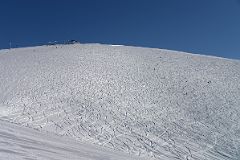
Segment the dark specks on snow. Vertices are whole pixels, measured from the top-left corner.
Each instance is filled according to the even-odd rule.
[[[238,160],[240,156],[240,137],[238,133],[240,129],[240,61],[208,56],[204,56],[158,49],[114,45],[84,44],[45,46],[40,47],[12,49],[0,54],[0,116],[18,124],[61,135],[66,135],[73,138],[131,154],[154,159],[187,159],[192,160],[209,159],[225,159]]]

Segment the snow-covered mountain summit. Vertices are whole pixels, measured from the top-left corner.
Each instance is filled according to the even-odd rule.
[[[115,45],[83,44],[74,44],[72,45],[57,45],[5,50],[0,51],[0,118],[44,132],[49,132],[71,137],[79,141],[88,142],[143,157],[158,159],[229,159],[240,160],[240,61],[214,57],[197,55],[166,50]]]

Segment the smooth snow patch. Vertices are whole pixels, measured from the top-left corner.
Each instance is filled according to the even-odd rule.
[[[60,160],[112,160],[136,160],[140,159],[122,153],[116,152],[99,147],[84,143],[80,143],[71,139],[67,137],[60,137],[52,134],[42,133],[38,131],[31,129],[19,126],[15,124],[0,120],[0,159],[5,160],[24,160],[28,159],[49,160],[55,159]]]

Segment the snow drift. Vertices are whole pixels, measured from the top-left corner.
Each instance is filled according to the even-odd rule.
[[[240,61],[214,57],[197,55],[158,49],[92,44],[74,44],[70,45],[61,45],[34,47],[18,49],[0,50],[0,115],[1,119],[44,132],[48,132],[71,137],[79,141],[98,145],[142,157],[157,159],[231,159],[235,160],[240,159]]]

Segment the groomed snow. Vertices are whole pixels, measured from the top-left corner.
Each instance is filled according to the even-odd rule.
[[[44,132],[48,131],[52,134],[68,136],[80,142],[85,142],[146,158],[161,159],[227,159],[236,160],[240,159],[240,61],[208,56],[204,56],[166,50],[124,46],[118,47],[96,44],[76,44],[72,45],[58,45],[5,50],[0,50],[0,118],[16,123],[20,126],[26,126]],[[5,143],[0,143],[1,149]]]
[[[38,131],[17,125],[6,121],[0,120],[0,159],[3,160],[64,160],[124,160],[138,160],[139,158],[129,156],[125,154],[107,150],[101,147],[91,145],[78,142],[74,140],[67,137],[62,137],[54,135],[50,133],[42,133]]]

